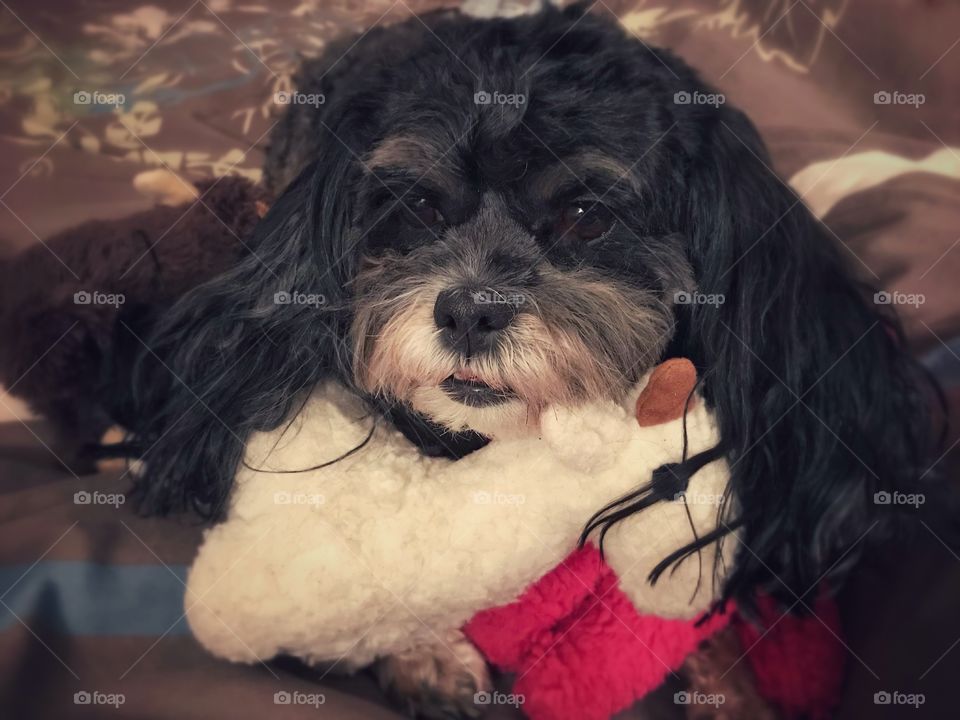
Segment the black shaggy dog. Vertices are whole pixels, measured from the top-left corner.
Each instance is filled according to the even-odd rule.
[[[490,427],[530,422],[542,405],[618,396],[651,366],[670,356],[689,356],[700,370],[704,395],[717,414],[732,475],[724,533],[739,526],[741,543],[722,595],[748,604],[759,587],[800,611],[821,580],[840,580],[870,535],[879,535],[875,493],[914,490],[932,434],[921,371],[904,352],[898,328],[849,270],[848,255],[774,173],[757,131],[744,115],[728,105],[698,102],[714,92],[674,55],[639,43],[610,19],[574,7],[511,20],[478,20],[442,11],[350,40],[303,66],[291,104],[273,136],[265,176],[277,200],[254,234],[252,254],[235,269],[183,297],[150,339],[138,389],[147,467],[137,487],[145,509],[162,513],[189,509],[214,520],[222,516],[248,434],[280,425],[320,380],[332,376],[353,387],[428,452],[458,457],[482,444]],[[600,511],[587,529],[603,529],[663,492],[649,477],[637,477],[639,493]],[[680,478],[705,458],[695,457],[671,471]],[[679,547],[668,564],[696,551]]]

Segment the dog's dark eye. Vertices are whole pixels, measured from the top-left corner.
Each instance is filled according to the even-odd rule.
[[[612,214],[603,204],[586,201],[579,201],[567,205],[561,210],[555,226],[556,235],[562,236],[569,233],[584,240],[596,239],[606,233],[613,226],[614,218]]]
[[[404,203],[406,208],[405,218],[408,222],[416,227],[424,227],[430,228],[442,224],[444,219],[439,210],[425,197],[418,197]]]

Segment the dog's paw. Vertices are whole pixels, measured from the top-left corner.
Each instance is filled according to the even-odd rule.
[[[478,717],[483,707],[475,702],[476,694],[490,691],[492,684],[487,664],[481,654],[459,630],[446,634],[442,642],[417,648],[380,659],[375,666],[377,676],[381,685],[408,716],[433,720],[452,720],[456,718]]]

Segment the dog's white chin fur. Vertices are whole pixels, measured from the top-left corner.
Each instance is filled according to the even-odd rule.
[[[520,437],[533,436],[539,433],[539,412],[532,412],[528,404],[518,399],[510,399],[498,404],[484,407],[470,406],[452,399],[439,386],[417,388],[412,394],[411,401],[412,408],[436,423],[454,432],[471,430],[493,439],[500,437]]]

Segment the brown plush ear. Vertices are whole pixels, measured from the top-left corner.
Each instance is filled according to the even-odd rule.
[[[683,416],[689,397],[691,409],[694,405],[696,398],[690,395],[696,384],[697,379],[695,367],[690,360],[683,358],[674,358],[666,361],[654,369],[646,386],[638,397],[636,405],[636,416],[639,426],[644,427],[662,424]]]

